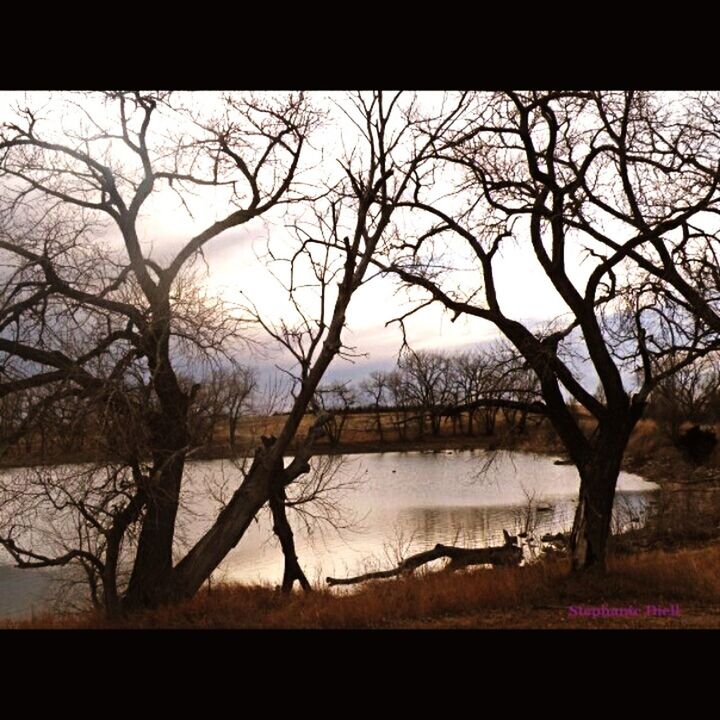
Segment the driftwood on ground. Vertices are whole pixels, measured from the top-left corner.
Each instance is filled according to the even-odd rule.
[[[329,586],[354,584],[363,582],[368,580],[389,578],[405,574],[410,574],[419,567],[432,561],[445,557],[451,559],[445,569],[453,571],[472,565],[484,564],[499,565],[518,565],[522,558],[522,550],[517,544],[517,538],[503,531],[506,541],[504,545],[485,548],[469,549],[439,544],[432,549],[411,556],[402,561],[397,567],[389,570],[372,572],[349,578],[337,578],[327,577],[326,581]]]

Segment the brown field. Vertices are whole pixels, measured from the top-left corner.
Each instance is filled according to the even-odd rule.
[[[510,427],[500,412],[493,435],[486,435],[481,423],[477,423],[472,435],[467,434],[467,418],[463,415],[459,427],[454,427],[448,419],[444,419],[437,437],[431,434],[428,426],[421,436],[414,422],[410,422],[404,435],[399,431],[395,413],[385,412],[382,416],[383,442],[378,435],[374,412],[355,412],[347,414],[340,441],[332,444],[327,436],[316,442],[317,453],[358,453],[431,449],[506,449],[564,456],[563,445],[547,420],[529,419],[524,433]],[[660,482],[688,479],[720,479],[720,443],[704,468],[699,470],[686,463],[679,452],[660,431],[653,419],[643,419],[636,426],[626,452],[625,468]],[[227,423],[218,423],[211,444],[193,454],[196,459],[228,457],[232,455],[251,455],[261,435],[278,435],[285,420],[285,415],[268,416],[250,416],[240,419],[236,433],[235,451],[231,450]],[[85,437],[75,449],[46,448],[44,457],[40,452],[40,443],[35,437],[7,449],[0,460],[0,466],[7,466],[62,462],[100,461],[104,459],[97,443],[92,437]],[[581,410],[577,410],[580,422],[587,434],[592,433],[594,422]],[[302,420],[297,442],[301,442],[313,420],[311,415]],[[720,425],[714,428],[720,436]]]
[[[490,436],[477,429],[471,436],[460,430],[454,432],[450,421],[444,420],[438,435],[434,437],[428,430],[420,437],[413,424],[404,438],[400,435],[391,413],[383,413],[382,420],[384,440],[380,443],[374,413],[350,413],[347,417],[340,442],[334,446],[325,437],[315,444],[320,453],[357,453],[430,449],[506,449],[564,456],[564,447],[549,422],[529,421],[525,432],[519,433],[498,416],[495,432]],[[698,469],[685,462],[680,453],[662,433],[654,419],[643,419],[637,424],[626,450],[625,467],[660,482],[671,480],[677,477],[679,481],[698,473]],[[237,446],[250,453],[262,435],[278,434],[285,419],[284,414],[270,417],[248,417],[240,422],[237,434]],[[220,427],[207,456],[218,457],[228,453],[227,427]],[[699,471],[701,476],[711,474],[720,469],[720,443],[707,464]],[[594,428],[594,421],[584,413],[580,412],[580,422],[588,436]],[[305,416],[298,437],[302,438],[314,419],[310,416]],[[720,438],[720,426],[714,426],[714,429]],[[463,418],[463,430],[467,426]]]

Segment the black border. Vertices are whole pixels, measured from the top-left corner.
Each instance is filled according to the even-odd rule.
[[[542,5],[531,9],[518,3],[398,6],[362,4],[288,8],[259,3],[227,7],[211,4],[192,10],[177,6],[159,6],[154,13],[132,14],[129,8],[101,16],[95,11],[39,10],[37,18],[28,18],[27,7],[4,8],[4,41],[0,51],[0,89],[106,89],[111,88],[329,90],[382,88],[430,90],[562,87],[605,89],[685,89],[720,88],[715,24],[707,11],[645,9],[645,17],[633,17],[630,5]]]

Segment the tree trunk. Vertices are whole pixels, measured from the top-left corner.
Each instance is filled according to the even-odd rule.
[[[272,480],[272,485],[269,503],[273,519],[273,530],[280,542],[285,561],[284,566],[284,575],[281,589],[284,594],[289,594],[292,590],[295,580],[298,580],[304,591],[311,592],[311,587],[299,563],[295,548],[293,532],[286,514],[286,495],[284,481],[284,463],[282,458],[278,458],[273,469]],[[263,445],[268,449],[277,441],[274,436],[262,438]]]
[[[167,601],[186,599],[192,597],[233,547],[235,547],[262,506],[270,499],[271,471],[265,466],[263,456],[256,454],[256,458],[246,476],[228,503],[218,516],[214,524],[178,564],[173,573],[172,581],[165,590]]]
[[[460,428],[460,432],[462,433],[462,414],[457,415],[451,415],[452,432],[452,436],[456,436],[458,431],[458,424]]]
[[[398,438],[399,440],[404,441],[407,439],[407,414],[404,410],[400,413],[395,413],[395,426],[397,430]]]
[[[528,415],[527,411],[522,411],[520,415],[520,419],[517,425],[517,433],[524,434],[526,430],[526,424]]]
[[[148,490],[145,514],[140,534],[135,562],[124,601],[124,606],[128,609],[154,606],[164,600],[162,588],[172,569],[172,550],[181,484],[184,468],[184,452],[178,452],[176,457],[156,460],[152,474],[156,480]]]
[[[274,488],[269,503],[273,518],[273,530],[280,542],[285,561],[283,579],[281,589],[284,594],[289,594],[292,590],[295,580],[299,582],[304,591],[310,592],[312,588],[299,563],[296,552],[293,533],[285,511],[285,503],[286,497],[284,487]]]
[[[497,409],[491,409],[485,411],[485,435],[490,436],[494,434],[495,427],[497,414]]]
[[[241,484],[208,531],[203,536],[176,566],[171,579],[163,590],[166,601],[176,601],[192,597],[233,547],[238,543],[262,506],[270,500],[273,488],[280,483],[283,487],[300,475],[310,471],[308,462],[315,440],[323,435],[328,419],[327,415],[318,417],[308,432],[304,445],[296,454],[292,462],[285,469],[281,449],[287,447],[302,418],[302,403],[298,401],[278,440],[274,438],[262,438],[263,446],[257,449],[252,465]],[[308,396],[315,388],[308,385],[305,391]]]
[[[336,430],[336,445],[341,442],[342,434],[344,430],[347,420],[347,411],[341,409],[336,415],[337,419]]]
[[[126,609],[155,606],[165,600],[165,589],[172,571],[172,554],[176,520],[188,441],[187,417],[190,399],[180,387],[167,357],[167,344],[161,341],[158,354],[165,353],[165,358],[149,363],[155,374],[154,386],[160,403],[159,411],[153,411],[148,421],[153,451],[153,466],[145,496],[145,511],[133,568],[123,604]]]
[[[372,572],[349,578],[339,578],[327,577],[326,581],[329,586],[355,584],[375,579],[384,579],[413,573],[416,569],[425,564],[441,558],[449,558],[450,562],[445,569],[451,571],[455,571],[474,565],[483,564],[511,566],[517,566],[522,560],[522,550],[516,543],[516,539],[503,530],[506,540],[504,545],[485,548],[461,548],[439,544],[435,545],[433,549],[421,552],[404,559],[397,567],[389,570]]]
[[[595,568],[602,570],[605,568],[607,544],[611,528],[612,512],[616,486],[625,445],[622,439],[618,438],[613,443],[601,443],[598,450],[594,451],[588,462],[580,469],[581,481],[580,493],[571,536],[570,544],[573,572]]]
[[[121,614],[122,608],[117,589],[117,558],[118,560],[117,546],[108,552],[112,556],[109,557],[102,575],[104,606],[106,616],[110,619],[117,619]]]
[[[430,414],[431,432],[434,437],[438,437],[440,433],[440,430],[442,422],[442,416],[431,409]]]
[[[423,439],[425,432],[425,414],[423,409],[420,409],[417,417],[418,439]]]
[[[238,418],[233,415],[229,416],[228,424],[229,444],[231,451],[235,451],[236,436],[237,430]]]

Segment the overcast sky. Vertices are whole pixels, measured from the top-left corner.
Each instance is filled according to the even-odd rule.
[[[240,301],[240,291],[275,319],[285,317],[288,310],[287,296],[272,276],[262,258],[271,239],[275,248],[293,242],[281,219],[271,215],[253,223],[226,231],[206,245],[207,276],[205,282],[209,290],[232,302]],[[339,358],[335,362],[330,376],[358,376],[378,367],[389,367],[397,356],[402,336],[398,326],[389,322],[410,308],[406,294],[392,279],[376,277],[359,291],[353,299],[347,318],[349,328],[344,340],[366,356],[357,359],[354,368]],[[172,192],[156,192],[145,206],[141,221],[141,239],[146,247],[152,247],[152,256],[159,260],[170,259],[179,246],[197,232],[228,213],[227,198],[221,189],[210,189],[190,203],[193,217],[189,216]],[[565,312],[566,308],[535,261],[534,255],[521,245],[506,244],[496,270],[499,299],[506,314],[512,318],[541,322]],[[431,306],[406,321],[407,339],[414,349],[456,349],[472,347],[499,336],[493,326],[476,318],[462,317],[452,324],[449,315],[438,306]],[[347,148],[353,137],[351,127],[335,104],[344,102],[340,93],[310,93],[314,102],[330,113],[319,140],[315,140],[310,153],[321,154],[325,161]],[[61,93],[1,93],[0,98],[0,118],[10,117],[12,105],[19,102],[43,107],[47,123],[56,120],[53,103],[66,97]],[[110,246],[121,247],[119,231],[111,225],[102,240]],[[214,102],[213,93],[195,93],[191,100],[200,105]],[[421,103],[434,104],[441,98],[439,93],[420,93]],[[75,116],[66,108],[62,122],[72,124]],[[103,109],[98,103],[93,110],[99,118]],[[332,167],[325,162],[322,168]]]

